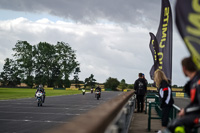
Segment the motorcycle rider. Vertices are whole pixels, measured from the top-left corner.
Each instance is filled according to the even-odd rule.
[[[37,89],[35,94],[39,91],[41,91],[43,94],[42,102],[44,103],[45,99],[45,91],[43,87],[44,86],[40,84],[38,88]]]
[[[91,91],[91,93],[93,93],[93,89],[94,90],[92,86]]]
[[[101,96],[101,88],[99,86],[99,84],[95,90],[95,92],[98,91],[100,92],[100,98]]]
[[[200,71],[198,71],[194,63],[193,62],[191,57],[188,57],[182,60],[182,67],[184,75],[190,78],[190,80],[184,87],[185,92],[187,93],[190,98],[190,102],[188,106],[187,106],[179,112],[179,118],[174,120],[173,122],[169,124],[167,128],[173,133],[176,132],[183,130],[187,131],[186,132],[186,133],[190,133],[192,128],[196,125],[200,124],[200,113],[199,115],[200,109]]]
[[[83,95],[84,95],[86,91],[85,88],[82,88],[82,91]]]

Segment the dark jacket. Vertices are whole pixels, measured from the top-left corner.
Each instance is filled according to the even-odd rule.
[[[139,95],[145,95],[147,91],[147,86],[146,82],[143,78],[139,78],[135,81],[134,85],[134,89],[136,94]]]
[[[99,87],[98,87],[94,90],[97,91],[97,90],[101,92],[101,88]]]
[[[44,94],[45,92],[44,88],[37,88],[36,93],[39,91],[43,92]]]
[[[187,114],[191,113],[195,113],[199,114],[200,110],[200,72],[199,72],[193,77],[193,79],[191,80],[184,86],[184,90],[188,95],[190,97],[190,101],[189,105],[185,107],[185,113]]]
[[[148,82],[148,81],[144,78],[146,86],[147,88]]]
[[[165,106],[172,106],[174,104],[174,100],[172,96],[172,90],[170,86],[167,82],[168,81],[162,80],[160,84],[159,91],[160,101],[161,103],[160,104],[161,108]]]

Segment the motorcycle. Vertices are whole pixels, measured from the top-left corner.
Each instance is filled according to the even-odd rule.
[[[99,100],[101,93],[98,89],[95,93],[95,98],[96,96],[97,100]]]
[[[85,95],[86,90],[84,89],[82,89],[82,94]]]
[[[36,94],[37,103],[38,107],[41,106],[42,106],[43,100],[43,93],[40,91],[39,90]]]
[[[93,89],[91,89],[91,93],[93,93]]]

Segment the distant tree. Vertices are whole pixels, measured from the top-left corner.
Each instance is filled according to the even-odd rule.
[[[128,87],[130,89],[134,89],[134,85],[133,84],[129,84]]]
[[[178,88],[178,86],[177,85],[173,85],[172,88]]]
[[[31,76],[27,76],[25,81],[23,82],[25,83],[30,87],[32,88],[34,85],[34,76],[30,75]]]
[[[75,52],[69,45],[69,44],[63,42],[59,42],[55,45],[50,44],[46,42],[40,42],[39,44],[31,46],[27,41],[18,41],[13,49],[14,53],[15,52],[13,56],[14,58],[13,60],[7,59],[4,67],[3,72],[0,73],[0,79],[3,85],[10,84],[14,84],[12,85],[18,84],[18,80],[19,80],[25,83],[29,86],[32,87],[34,83],[38,85],[39,84],[47,85],[50,87],[56,86],[63,87],[69,87],[70,85],[69,77],[75,70],[79,65],[78,61],[76,61],[76,56]]]
[[[35,62],[35,83],[38,84],[48,85],[49,86],[51,79],[52,73],[53,65],[60,65],[54,62],[55,56],[54,58],[55,52],[55,50],[54,45],[45,42],[41,42],[38,44],[33,46],[34,51],[33,49],[33,54]],[[59,77],[58,75],[57,80],[60,80]]]
[[[49,86],[65,87],[69,87],[70,85],[69,77],[79,65],[80,64],[76,61],[76,57],[75,52],[67,43],[61,42],[57,42],[56,46],[45,42],[40,42],[39,44],[34,46],[33,55],[34,55],[35,63],[35,83],[38,84],[46,84]]]
[[[15,86],[19,84],[20,84],[20,80],[21,80],[19,76],[19,72],[16,64],[12,59],[6,58],[5,61],[5,63],[3,67],[3,72],[1,72],[0,77],[1,81],[4,87],[5,86]]]
[[[6,85],[8,81],[7,77],[5,76],[5,72],[1,72],[0,74],[0,78],[1,86],[6,86]]]
[[[148,82],[147,87],[151,87],[153,83],[149,83]]]
[[[21,84],[21,78],[19,77],[20,73],[20,69],[19,71],[18,68],[16,64],[17,63],[13,61],[12,64],[13,62],[11,70],[11,78],[9,84],[9,85],[14,87]]]
[[[63,86],[62,85],[63,83],[62,76],[60,68],[60,65],[55,65],[58,63],[53,63],[51,70],[52,71],[50,77],[49,76],[49,81],[48,86],[51,87],[58,87],[59,85],[59,89],[61,87],[62,89]]]
[[[90,77],[86,78],[85,81],[85,87],[88,86],[91,88],[94,88],[95,86],[96,79],[94,79],[94,75],[92,74],[91,73]]]
[[[178,86],[178,88],[184,88],[184,86]]]
[[[13,51],[16,53],[12,56],[14,57],[16,62],[16,66],[18,70],[20,78],[21,78],[22,82],[26,83],[28,86],[32,87],[34,83],[34,78],[33,73],[34,69],[32,68],[34,68],[33,55],[32,46],[26,41],[18,41],[13,49]]]
[[[2,71],[0,77],[2,85],[2,86],[6,86],[7,85],[9,81],[10,69],[11,67],[9,61],[11,59],[7,58],[3,61],[5,61],[5,63],[3,67],[3,73]]]
[[[79,72],[81,72],[79,67],[78,66],[75,70],[74,75],[74,79],[73,79],[75,83],[75,87],[78,88],[80,88],[79,77],[78,76]]]
[[[118,78],[113,78],[109,77],[104,84],[105,86],[105,88],[110,88],[108,89],[116,90],[118,86],[120,83],[117,79]]]
[[[85,78],[84,84],[84,88],[87,88],[89,80],[89,78]]]
[[[84,81],[79,81],[80,84],[84,84]]]
[[[76,61],[76,56],[75,51],[71,48],[69,44],[64,42],[57,42],[57,45],[55,45],[56,53],[56,59],[59,65],[60,65],[62,77],[63,78],[65,82],[64,82],[66,87],[68,86],[69,88],[69,77],[75,70],[79,65],[78,61]],[[80,71],[80,68],[79,69]]]
[[[123,90],[122,91],[127,88],[127,85],[125,79],[122,79],[119,85],[119,88]]]
[[[0,76],[2,77],[0,77],[2,85],[3,86],[7,86],[9,82],[11,76],[10,72],[11,74],[11,67],[10,60],[11,59],[7,58],[5,59],[5,63],[3,67],[3,73],[2,71]]]

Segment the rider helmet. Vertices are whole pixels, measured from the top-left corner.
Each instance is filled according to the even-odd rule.
[[[42,86],[40,83],[39,88],[43,88],[43,84]]]

